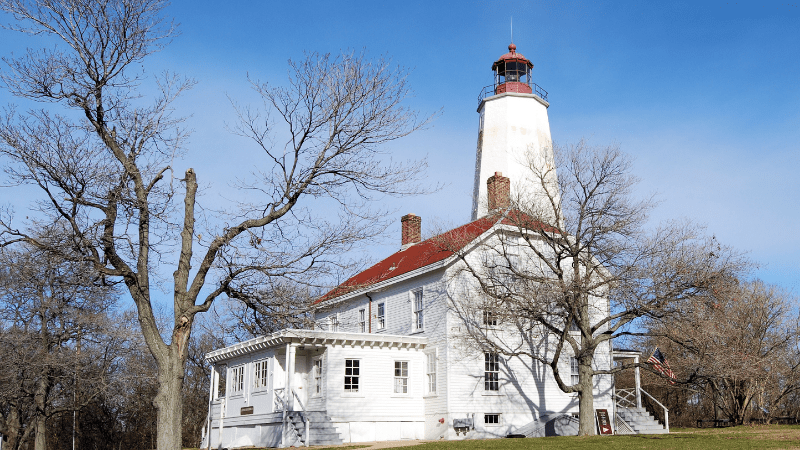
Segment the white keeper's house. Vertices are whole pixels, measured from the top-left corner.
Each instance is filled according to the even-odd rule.
[[[403,216],[400,250],[347,281],[315,302],[314,330],[287,329],[208,353],[205,358],[213,364],[208,422],[204,430],[202,448],[282,447],[385,440],[495,438],[511,434],[534,436],[577,433],[577,398],[558,389],[550,369],[524,358],[505,358],[463,344],[463,320],[452,306],[473,286],[459,274],[462,261],[455,253],[472,257],[488,241],[511,238],[519,229],[505,220],[510,196],[522,193],[536,195],[537,185],[527,180],[526,160],[553,161],[546,92],[530,81],[531,62],[509,45],[509,51],[492,64],[495,80],[479,97],[480,124],[477,153],[472,221],[428,240],[421,241],[421,218],[412,214]],[[647,428],[633,419],[620,420],[611,375],[595,376],[595,408],[611,411],[616,431],[643,432]],[[609,344],[596,353],[597,368],[609,368],[615,358],[638,358],[638,353],[613,351]],[[561,372],[577,376],[577,363],[566,354]],[[596,309],[601,316],[608,313],[607,299],[597,299]],[[638,388],[629,394],[634,406],[641,406]],[[220,377],[225,377],[224,389],[220,390]]]

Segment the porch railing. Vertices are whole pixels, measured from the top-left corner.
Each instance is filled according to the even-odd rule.
[[[308,417],[308,413],[303,403],[294,389],[292,389],[292,393],[295,399],[299,404],[303,413],[302,416],[304,422],[305,430],[305,441],[304,443],[305,447],[309,447],[310,435],[310,418]]]
[[[290,411],[289,403],[285,388],[277,388],[273,390],[274,404],[274,412],[283,412],[283,420],[284,426],[285,428],[288,424],[287,418]],[[301,417],[304,423],[305,433],[305,440],[304,445],[308,448],[310,439],[310,419],[308,416],[308,412],[305,406],[295,390],[292,389],[291,394],[300,406],[302,413]]]
[[[617,406],[624,407],[629,407],[633,408],[637,407],[636,394],[636,389],[617,389],[615,393],[616,401]],[[669,422],[668,409],[661,403],[643,389],[639,389],[639,392],[643,393],[659,406],[663,409],[664,417],[664,426],[667,432],[669,432]]]

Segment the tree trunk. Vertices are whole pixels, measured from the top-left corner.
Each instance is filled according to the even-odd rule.
[[[7,448],[11,450],[16,450],[19,446],[21,427],[21,420],[17,408],[13,404],[5,420],[5,430],[7,440],[4,444],[4,448]]]
[[[40,413],[35,420],[35,431],[34,450],[47,450],[46,429],[46,417]]]
[[[166,361],[160,361],[158,369],[158,392],[154,401],[157,412],[157,450],[182,450],[182,389],[184,377],[185,356],[170,346]]]
[[[36,414],[35,419],[35,424],[34,450],[47,450],[46,429],[46,417],[47,399],[50,387],[49,382],[49,373],[45,372],[41,377],[37,383],[36,392],[34,397]]]
[[[596,430],[594,414],[593,380],[592,357],[583,357],[579,359],[579,390],[578,394],[579,404],[579,436],[596,435]]]

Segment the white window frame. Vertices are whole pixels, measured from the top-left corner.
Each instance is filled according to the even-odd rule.
[[[405,360],[396,360],[393,367],[394,378],[393,389],[395,395],[405,395],[409,394],[409,361]]]
[[[424,331],[424,292],[423,287],[410,291],[411,304],[412,308],[412,332],[419,332]]]
[[[484,299],[482,311],[482,323],[484,327],[488,328],[492,328],[497,326],[499,322],[498,315],[499,317],[499,309],[497,300],[489,296]]]
[[[366,329],[366,309],[363,308],[359,310],[359,318],[360,332],[364,334],[367,330]]]
[[[270,358],[253,362],[253,391],[268,390],[270,387],[270,373],[269,369],[270,363]]]
[[[574,357],[570,357],[570,367],[571,381],[572,385],[576,385],[580,382],[579,367],[578,360]]]
[[[502,414],[498,413],[484,413],[484,427],[497,427],[502,425]]]
[[[382,331],[386,329],[386,302],[380,302],[377,304],[376,323],[376,327],[377,331]]]
[[[346,358],[345,361],[344,382],[343,387],[345,393],[359,393],[361,379],[360,372],[361,365],[360,364],[361,359],[351,358]]]
[[[338,313],[335,313],[328,317],[328,325],[329,331],[334,332],[338,332],[340,323],[339,320]]]
[[[244,395],[245,377],[245,364],[229,368],[231,376],[229,377],[230,381],[230,392],[231,396]]]
[[[499,392],[500,378],[500,358],[499,354],[490,352],[484,352],[484,392]]]
[[[324,370],[325,368],[324,359],[322,355],[312,358],[312,364],[314,381],[312,393],[312,397],[323,397],[325,392],[324,385]]]
[[[437,395],[437,383],[438,385],[437,372],[438,356],[436,351],[425,353],[425,368],[426,374],[425,378],[426,394],[429,395]]]

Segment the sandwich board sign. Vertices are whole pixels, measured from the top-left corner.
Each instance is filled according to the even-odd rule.
[[[596,409],[596,418],[600,436],[601,435],[613,435],[613,431],[610,420],[609,414],[607,409]]]

